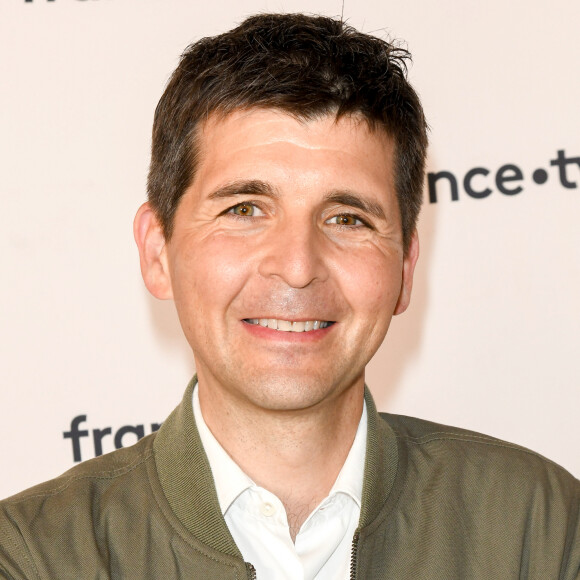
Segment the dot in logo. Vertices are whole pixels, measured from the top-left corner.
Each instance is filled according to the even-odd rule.
[[[532,177],[535,183],[539,184],[543,184],[547,181],[548,177],[548,175],[546,171],[545,170],[540,168],[541,169],[536,169],[533,173]]]

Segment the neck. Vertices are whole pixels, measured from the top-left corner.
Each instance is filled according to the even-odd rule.
[[[255,483],[276,495],[285,506],[291,533],[293,539],[309,514],[329,493],[345,461],[354,440],[362,412],[364,388],[364,377],[330,400],[305,409],[281,410],[264,409],[250,404],[240,404],[240,400],[232,401],[219,389],[211,388],[201,379],[198,385],[200,404],[205,422],[217,440],[239,466]]]

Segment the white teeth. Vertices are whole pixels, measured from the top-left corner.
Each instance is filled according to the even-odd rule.
[[[314,320],[304,321],[290,321],[278,319],[245,319],[246,322],[252,324],[280,331],[289,332],[307,332],[311,330],[323,329],[329,326],[331,322]]]
[[[304,332],[305,328],[305,322],[293,322],[292,325],[292,331],[295,332]]]

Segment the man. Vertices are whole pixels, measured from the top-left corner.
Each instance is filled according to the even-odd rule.
[[[158,432],[133,446],[79,465],[61,477],[2,502],[0,513],[0,578],[95,578],[430,579],[577,579],[580,574],[579,482],[559,467],[529,451],[486,436],[410,418],[378,414],[364,383],[364,369],[386,334],[392,315],[402,313],[409,303],[418,248],[415,225],[420,204],[426,146],[426,125],[418,97],[405,79],[405,52],[329,18],[294,15],[259,15],[224,35],[199,41],[186,51],[158,106],[154,126],[148,202],[136,214],[135,231],[145,283],[155,297],[174,300],[198,370],[181,403]]]

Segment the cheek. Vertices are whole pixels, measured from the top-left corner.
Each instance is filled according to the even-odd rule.
[[[246,279],[252,253],[247,239],[240,237],[219,235],[205,241],[201,249],[201,253],[198,257],[205,270],[206,279],[211,282],[210,288],[219,291],[228,291],[232,292],[239,289],[240,284]]]
[[[396,305],[400,291],[402,278],[402,263],[396,256],[386,255],[381,251],[360,254],[352,253],[348,263],[343,262],[339,267],[338,279],[342,280],[342,286],[344,294],[355,312],[363,312],[368,316],[392,315]]]
[[[175,301],[178,310],[196,317],[202,314],[209,315],[212,310],[225,308],[241,288],[247,275],[247,247],[243,239],[231,240],[223,236],[215,236],[205,239],[191,239],[177,247],[173,256],[171,274]]]

